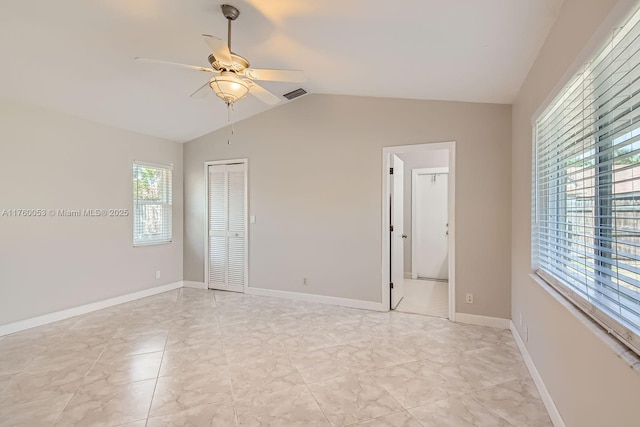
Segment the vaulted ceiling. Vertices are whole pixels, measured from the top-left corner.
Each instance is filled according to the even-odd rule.
[[[304,69],[308,80],[303,84],[266,83],[262,85],[279,96],[300,86],[312,93],[499,103],[512,103],[558,12],[563,0],[309,0],[228,0],[242,13],[233,25],[232,49],[260,68]],[[208,73],[134,61],[135,56],[206,66],[209,51],[200,34],[214,34],[226,40],[227,22],[220,10],[221,0],[1,0],[0,5],[0,51],[3,55],[0,70],[0,97],[36,105],[137,132],[183,142],[228,125],[227,107],[213,93],[204,99],[191,99],[189,95],[209,79]],[[236,103],[232,119],[239,120],[270,108],[251,96]]]

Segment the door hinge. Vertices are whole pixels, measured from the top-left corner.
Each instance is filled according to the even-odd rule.
[[[394,171],[394,168],[392,167],[390,168],[389,169],[389,174],[393,175]]]
[[[394,230],[394,229],[393,225],[390,225],[390,232],[393,232]]]
[[[390,288],[393,289],[394,287],[394,286],[393,282],[390,282]]]

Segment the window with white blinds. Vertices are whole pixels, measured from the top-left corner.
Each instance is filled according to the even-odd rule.
[[[159,244],[171,242],[172,238],[172,166],[155,164],[135,161],[133,165],[133,246],[139,246]]]
[[[533,258],[538,274],[614,335],[640,355],[640,65],[640,13],[636,12],[621,28],[616,29],[606,45],[591,58],[535,122]]]

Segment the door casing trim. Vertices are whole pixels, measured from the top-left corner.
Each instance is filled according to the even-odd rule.
[[[456,172],[455,165],[456,141],[448,141],[408,145],[403,145],[383,147],[382,152],[382,197],[381,250],[382,256],[381,297],[382,307],[389,307],[390,301],[389,286],[390,268],[388,260],[390,259],[390,243],[388,225],[390,220],[389,207],[390,190],[387,177],[390,164],[390,154],[412,153],[447,149],[449,153],[448,161],[449,177],[448,200],[449,240],[449,286],[448,319],[455,322],[455,281],[456,277],[455,270],[455,241],[456,237],[455,216],[455,184]]]

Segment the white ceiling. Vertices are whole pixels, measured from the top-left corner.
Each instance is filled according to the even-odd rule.
[[[228,0],[242,12],[233,25],[232,50],[248,58],[254,67],[304,69],[309,81],[301,84],[263,83],[278,96],[301,86],[311,93],[336,94],[499,103],[512,102],[560,8],[562,0]],[[191,99],[188,95],[208,80],[207,73],[133,61],[136,56],[207,66],[208,49],[201,37],[204,32],[226,39],[226,20],[220,11],[221,0],[1,0],[0,5],[0,96],[57,110],[105,124],[183,142],[227,125],[226,105],[212,94],[205,99]],[[235,105],[234,121],[255,114],[269,108],[250,96]]]

